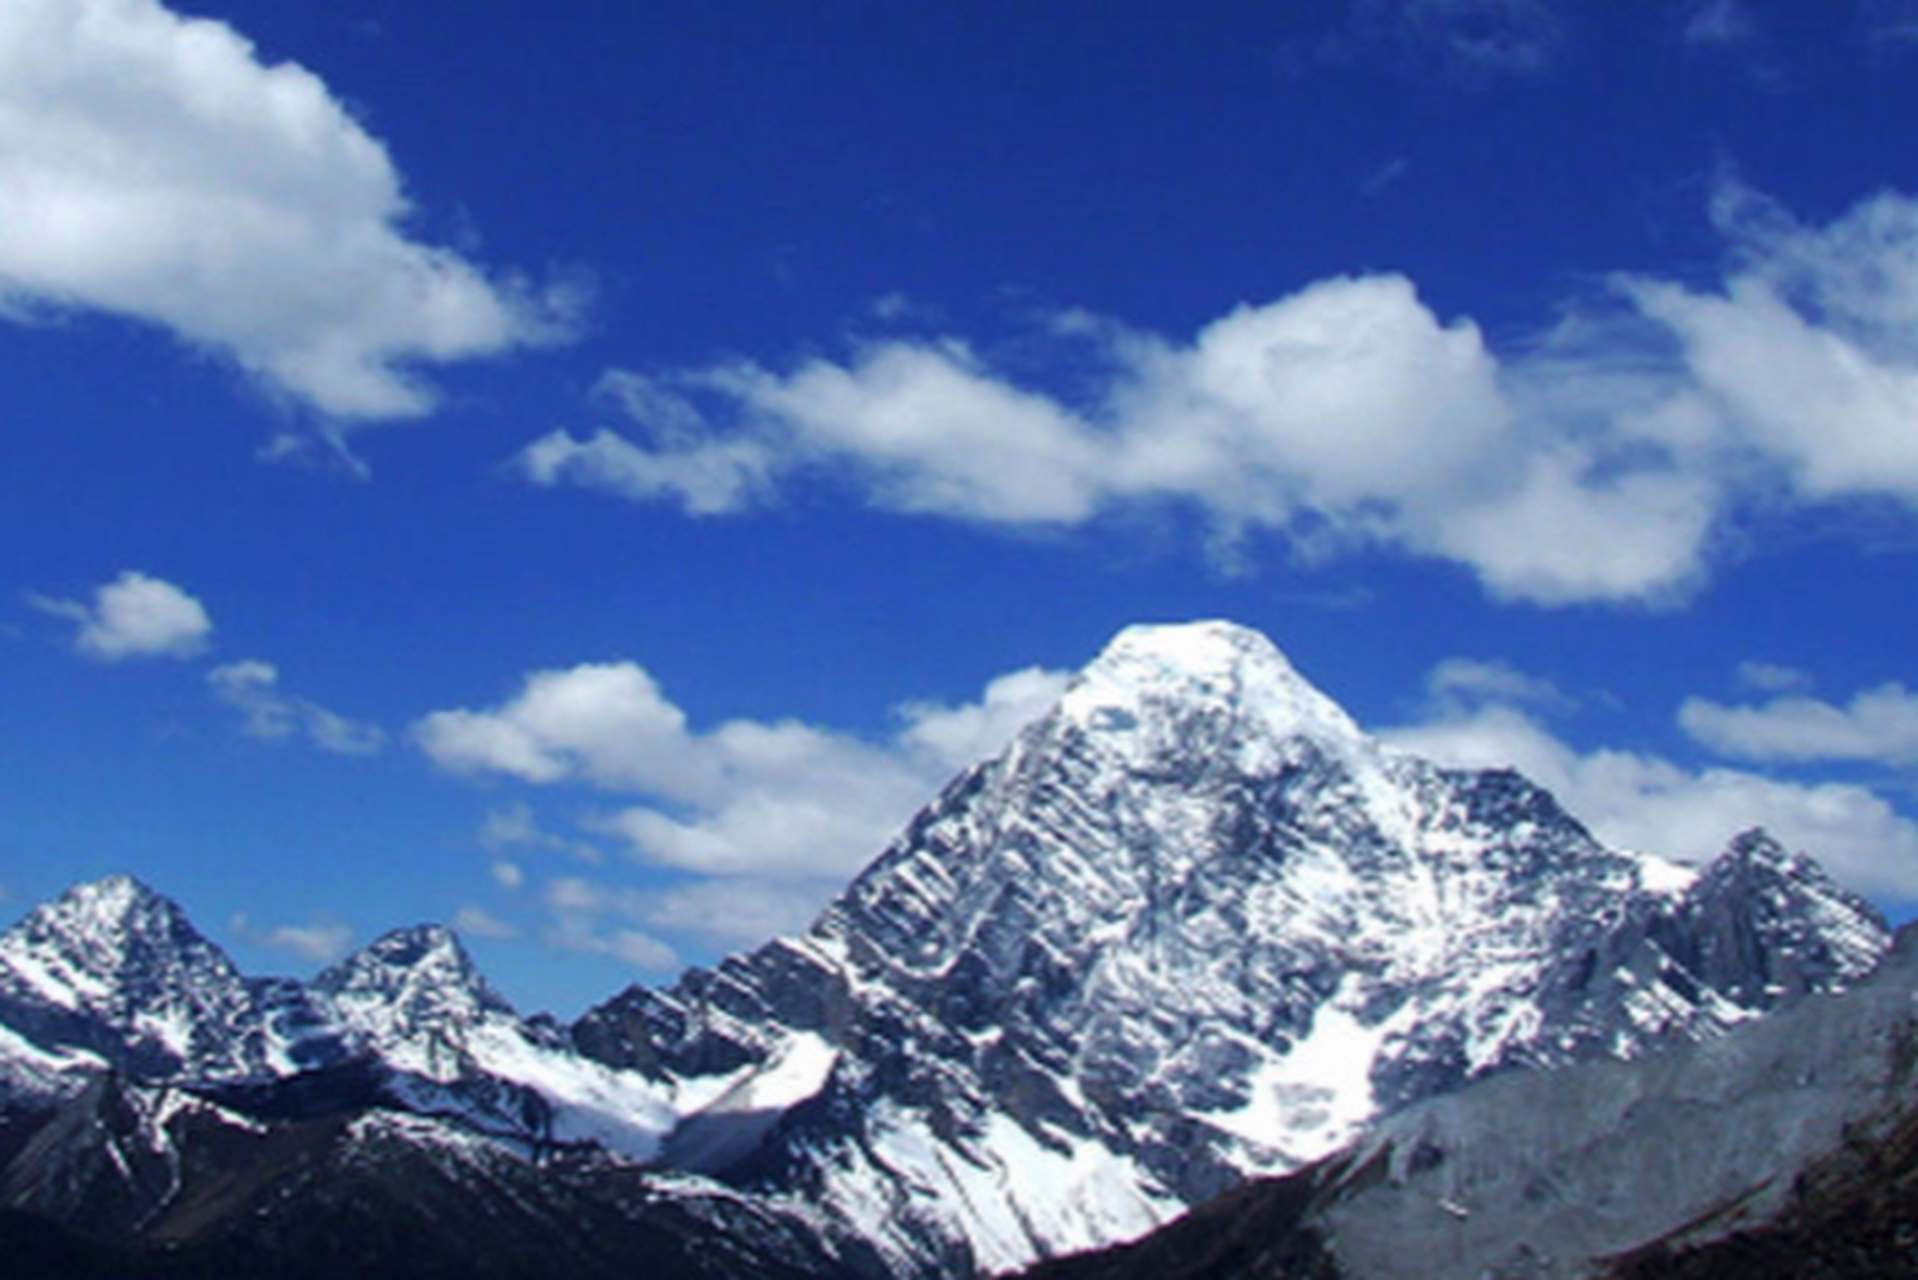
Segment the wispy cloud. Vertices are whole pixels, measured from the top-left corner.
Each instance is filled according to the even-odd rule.
[[[1351,11],[1354,31],[1360,40],[1389,43],[1415,62],[1431,66],[1466,84],[1478,84],[1501,77],[1542,75],[1553,67],[1565,42],[1564,24],[1555,0],[1354,0]]]
[[[384,748],[386,733],[376,726],[350,720],[311,701],[285,693],[280,687],[278,671],[271,663],[250,659],[219,666],[208,673],[207,680],[217,699],[241,714],[243,731],[250,736],[266,740],[300,738],[325,751],[346,755],[370,755]]]
[[[456,912],[453,923],[454,929],[463,936],[493,940],[509,940],[519,937],[520,931],[517,926],[496,916],[482,907],[474,904],[465,904]]]
[[[1695,739],[1723,756],[1756,761],[1777,762],[1851,761],[1900,766],[1918,765],[1918,695],[1894,682],[1861,692],[1843,707],[1804,695],[1780,696],[1757,706],[1731,706],[1696,697],[1685,702],[1680,710],[1680,725]]]
[[[252,945],[285,953],[316,964],[327,963],[344,956],[353,943],[353,929],[344,923],[327,917],[317,917],[305,925],[285,924],[263,928],[256,927],[245,913],[234,915],[230,923],[234,934]]]

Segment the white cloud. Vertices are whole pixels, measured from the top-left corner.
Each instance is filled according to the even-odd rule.
[[[266,66],[250,42],[222,22],[182,17],[153,0],[10,0],[0,8],[0,155],[0,316],[29,317],[39,309],[99,311],[158,325],[191,346],[223,354],[266,385],[337,420],[403,417],[430,410],[434,392],[413,373],[419,365],[478,357],[558,336],[558,313],[511,283],[492,280],[456,253],[419,242],[407,233],[408,202],[390,157],[313,74],[290,63]]]
[[[911,703],[900,709],[904,724],[898,740],[913,755],[927,761],[929,771],[954,772],[997,754],[1028,724],[1045,715],[1065,691],[1071,677],[1068,673],[1031,667],[991,679],[979,701],[954,707],[933,703]]]
[[[804,925],[959,769],[1000,751],[1024,725],[1047,711],[1065,687],[1066,676],[1032,667],[991,680],[976,703],[953,705],[923,702],[901,706],[892,738],[875,743],[792,721],[735,720],[697,731],[635,663],[610,663],[534,673],[514,697],[491,709],[436,712],[416,725],[416,741],[442,766],[456,772],[503,774],[534,785],[585,784],[637,800],[587,817],[588,829],[619,839],[638,861],[689,876],[674,888],[646,893],[567,875],[548,882],[541,896],[553,920],[548,944],[577,950],[644,956],[656,932],[737,944]],[[569,843],[540,829],[527,805],[516,804],[492,813],[482,835],[489,848],[555,848]],[[516,889],[527,875],[515,862],[495,882]]]
[[[308,700],[284,693],[280,688],[277,667],[263,661],[249,659],[215,667],[206,677],[217,699],[241,714],[246,735],[271,741],[299,736],[322,750],[343,755],[368,755],[382,750],[386,733],[376,726],[352,721]]]
[[[530,806],[522,801],[515,801],[488,813],[479,831],[479,842],[490,851],[531,850],[561,853],[585,863],[597,865],[603,861],[603,855],[598,847],[590,843],[560,835],[541,826]],[[511,867],[512,863],[502,862],[498,866]],[[504,887],[518,887],[516,883]]]
[[[253,926],[248,916],[241,912],[232,918],[231,927],[236,935],[253,945],[286,953],[316,964],[328,963],[346,954],[353,941],[353,929],[342,922],[324,917],[317,917],[307,925],[281,925],[263,929]]]
[[[846,886],[843,879],[798,882],[727,880],[699,880],[669,889],[637,894],[631,906],[644,924],[668,933],[687,935],[724,946],[753,946],[775,937],[796,933],[811,923],[825,903]]]
[[[1387,275],[1323,280],[1264,305],[1238,307],[1180,342],[1074,312],[1049,330],[1073,398],[1010,378],[959,338],[868,342],[843,361],[812,358],[785,372],[750,362],[656,375],[608,374],[606,402],[632,425],[579,439],[559,432],[525,449],[518,465],[536,483],[582,485],[712,515],[772,502],[804,481],[840,483],[872,506],[1000,528],[1076,526],[1144,507],[1171,505],[1199,513],[1228,552],[1262,531],[1313,557],[1366,547],[1449,561],[1470,570],[1492,596],[1552,605],[1586,602],[1675,603],[1705,583],[1730,525],[1747,512],[1781,502],[1806,507],[1869,496],[1918,507],[1918,199],[1880,195],[1824,228],[1807,227],[1737,182],[1724,180],[1711,205],[1730,260],[1719,288],[1620,276],[1604,298],[1574,306],[1549,334],[1501,356],[1469,319],[1441,319],[1404,278]]]
[[[510,940],[519,936],[519,928],[474,904],[467,904],[460,907],[454,916],[453,927],[462,936],[495,940]]]
[[[516,891],[524,885],[526,877],[523,869],[519,864],[505,860],[496,860],[490,867],[491,877],[500,888],[510,891]]]
[[[632,890],[617,889],[576,878],[564,878],[550,883],[545,899],[553,920],[544,937],[548,945],[564,950],[609,956],[642,971],[663,975],[680,966],[679,955],[669,944],[638,929],[619,924],[618,919],[633,917],[635,896]]]
[[[648,862],[702,874],[796,878],[835,877],[862,867],[956,769],[992,753],[1049,706],[1064,686],[1064,676],[1031,668],[993,681],[978,704],[956,707],[918,703],[901,709],[901,726],[893,741],[877,744],[792,721],[731,721],[696,732],[644,669],[630,662],[590,664],[529,675],[518,694],[494,709],[437,711],[418,722],[415,739],[436,762],[454,772],[504,774],[537,785],[575,780],[648,797],[648,802],[599,817],[595,829],[618,836]],[[532,840],[530,813],[506,812],[493,835]]]
[[[44,612],[78,623],[75,645],[83,654],[106,662],[148,657],[191,658],[206,650],[214,626],[203,604],[178,586],[136,571],[126,571],[113,581],[94,590],[92,604],[30,596],[31,603]]]
[[[1679,724],[1696,740],[1725,756],[1760,761],[1862,761],[1896,765],[1918,764],[1918,696],[1894,682],[1859,693],[1844,708],[1807,696],[1782,696],[1760,706],[1733,707],[1697,698],[1687,700],[1680,709]]]
[[[1918,201],[1890,194],[1873,197],[1825,228],[1805,227],[1777,204],[1734,182],[1722,184],[1713,202],[1713,217],[1738,254],[1738,266],[1718,292],[1700,292],[1675,284],[1639,280],[1627,284],[1636,305],[1681,342],[1689,374],[1724,417],[1730,444],[1783,471],[1794,492],[1811,501],[1870,494],[1918,505],[1918,435],[1910,427],[1918,413]]]
[[[665,700],[649,674],[633,663],[583,664],[570,669],[543,671],[527,677],[518,695],[497,709],[484,712],[456,710],[433,713],[414,730],[421,745],[440,765],[457,772],[498,772],[538,784],[579,776],[603,785],[679,793],[700,787],[703,767],[677,750],[687,737],[683,712]]]
[[[1550,732],[1530,714],[1512,705],[1494,703],[1473,708],[1453,707],[1424,722],[1388,730],[1381,736],[1393,746],[1458,767],[1513,767],[1555,794],[1568,810],[1609,845],[1646,851],[1693,864],[1715,857],[1740,830],[1763,825],[1784,842],[1817,857],[1835,877],[1857,891],[1918,900],[1918,826],[1869,789],[1849,784],[1790,782],[1725,768],[1692,770],[1651,754],[1607,749],[1581,752]]]
[[[1488,702],[1535,706],[1547,709],[1568,708],[1572,701],[1549,680],[1528,674],[1505,660],[1485,660],[1457,657],[1440,661],[1427,676],[1427,691],[1435,706],[1450,712]]]

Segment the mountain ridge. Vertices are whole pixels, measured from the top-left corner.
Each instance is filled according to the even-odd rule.
[[[1002,752],[961,772],[805,931],[685,974],[667,988],[628,987],[567,1025],[521,1017],[485,981],[453,933],[433,925],[392,931],[309,983],[245,981],[217,948],[119,881],[91,893],[179,943],[171,962],[150,947],[130,970],[89,943],[113,930],[22,925],[0,938],[0,1029],[12,1007],[45,1011],[43,1054],[89,1054],[138,1088],[197,1087],[204,1103],[280,1125],[326,1112],[410,1115],[528,1162],[601,1157],[746,1201],[880,1273],[919,1277],[1006,1268],[1139,1234],[1251,1176],[1284,1172],[1330,1154],[1378,1117],[1497,1072],[1636,1054],[1665,1041],[1711,1039],[1766,1010],[1859,980],[1889,937],[1873,909],[1767,839],[1747,835],[1693,876],[1649,856],[1606,849],[1549,794],[1510,770],[1448,770],[1378,744],[1256,632],[1214,623],[1127,628]],[[103,994],[124,971],[203,1020],[167,1040]],[[80,1064],[41,1104],[68,1106],[93,1069]],[[146,1128],[163,1166],[184,1169],[164,1134]]]

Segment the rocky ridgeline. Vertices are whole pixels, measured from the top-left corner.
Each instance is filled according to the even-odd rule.
[[[1636,1056],[1661,1043],[1707,1041],[1776,1006],[1852,985],[1872,969],[1889,940],[1882,921],[1809,862],[1754,832],[1697,873],[1600,844],[1548,794],[1513,772],[1448,770],[1378,745],[1257,634],[1223,624],[1128,629],[1006,751],[957,777],[808,930],[657,989],[630,988],[569,1026],[519,1016],[487,986],[450,933],[429,927],[392,934],[308,984],[248,981],[166,901],[124,878],[79,887],[0,938],[0,1080],[13,1115],[7,1201],[55,1220],[87,1221],[27,1190],[113,1182],[49,1175],[60,1159],[48,1114],[114,1105],[124,1148],[156,1153],[128,1197],[121,1239],[150,1240],[193,1199],[208,1132],[298,1132],[332,1159],[364,1142],[500,1188],[499,1203],[542,1204],[525,1186],[575,1187],[613,1218],[668,1203],[692,1212],[749,1223],[728,1245],[739,1265],[898,1275],[958,1275],[1129,1239],[1250,1176],[1282,1173],[1336,1152],[1379,1117],[1507,1069]],[[262,1156],[253,1180],[289,1205],[284,1167]],[[550,1230],[531,1209],[493,1221],[498,1233]],[[331,1204],[309,1151],[301,1194]],[[240,1230],[217,1213],[197,1233]]]

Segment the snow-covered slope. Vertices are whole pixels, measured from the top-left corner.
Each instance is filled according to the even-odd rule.
[[[838,1056],[818,1092],[757,1115],[750,1139],[668,1141],[739,1184],[806,1198],[885,1242],[901,1270],[998,1269],[1137,1232],[1251,1173],[1284,1170],[1333,1151],[1376,1114],[1501,1068],[1634,1053],[1655,1040],[1707,1038],[1792,994],[1840,987],[1870,970],[1887,939],[1881,920],[1815,870],[1754,835],[1696,879],[1648,858],[1604,849],[1547,794],[1512,772],[1453,772],[1382,748],[1256,633],[1218,623],[1128,629],[1007,752],[958,778],[805,934],[687,977],[670,992],[634,991],[587,1015],[574,1034],[585,1052],[676,1084],[776,1070],[794,1037],[819,1036]]]

